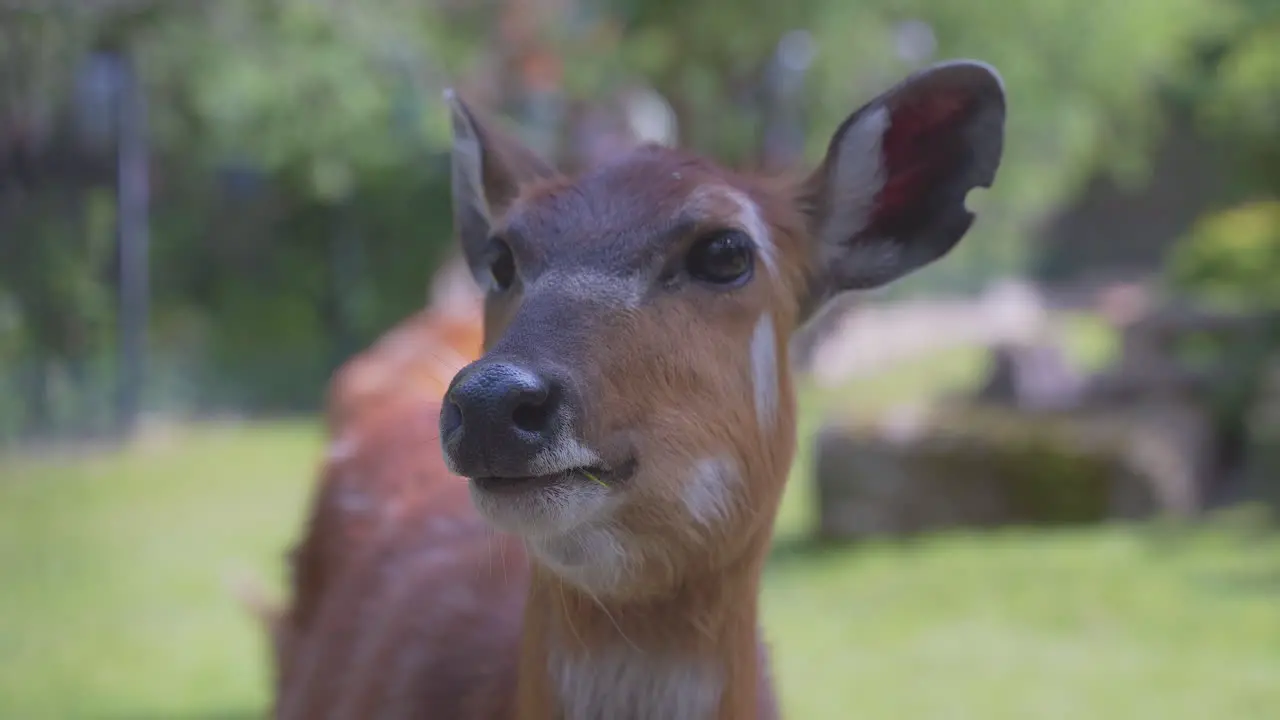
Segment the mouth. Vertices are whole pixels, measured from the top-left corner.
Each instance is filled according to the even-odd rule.
[[[606,490],[612,490],[630,478],[635,473],[636,461],[632,459],[612,468],[599,465],[573,468],[549,474],[525,476],[484,476],[471,478],[470,482],[479,490],[496,495],[512,495],[543,491],[557,487],[581,483],[598,486]]]

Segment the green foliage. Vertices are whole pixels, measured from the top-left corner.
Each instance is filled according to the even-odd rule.
[[[1280,200],[1247,203],[1206,217],[1195,226],[1189,236],[1178,244],[1170,261],[1168,274],[1173,288],[1201,302],[1244,312],[1280,310],[1280,291],[1274,279],[1280,271]],[[1272,319],[1263,323],[1259,331],[1247,337],[1232,337],[1203,341],[1202,353],[1218,370],[1220,381],[1215,384],[1209,399],[1220,427],[1243,428],[1262,393],[1280,347],[1280,323]]]
[[[970,287],[996,276],[1019,271],[1028,257],[1035,228],[1100,166],[1134,182],[1142,182],[1146,156],[1161,127],[1158,87],[1189,72],[1195,47],[1223,33],[1236,16],[1213,0],[1140,0],[1083,6],[1067,0],[1013,0],[996,4],[961,0],[873,0],[866,2],[803,0],[792,3],[654,0],[615,0],[606,6],[619,17],[619,29],[580,34],[579,44],[569,46],[570,90],[586,96],[634,78],[651,83],[670,101],[678,114],[682,141],[732,162],[752,164],[761,132],[756,85],[784,32],[808,28],[817,44],[807,94],[808,160],[818,160],[835,126],[859,104],[925,61],[900,54],[898,32],[906,20],[926,23],[936,43],[931,60],[970,57],[992,62],[1005,77],[1009,98],[1008,135],[1004,162],[995,189],[972,201],[982,216],[974,236],[947,261],[906,285]]]
[[[215,3],[123,3],[48,5],[43,13],[0,12],[0,117],[53,118],[65,126],[75,69],[88,48],[117,48],[131,53],[147,84],[156,170],[153,245],[157,355],[200,357],[218,396],[296,406],[336,362],[421,303],[429,272],[448,249],[447,121],[438,90],[475,72],[494,75],[511,59],[502,43],[505,3],[308,0],[225,0]],[[971,199],[981,218],[973,236],[951,258],[901,287],[965,288],[1020,269],[1040,221],[1069,198],[1086,175],[1099,165],[1139,177],[1146,148],[1159,129],[1157,87],[1190,76],[1188,58],[1208,43],[1227,43],[1218,74],[1198,91],[1209,124],[1243,117],[1239,138],[1251,138],[1243,158],[1265,158],[1274,127],[1275,25],[1262,22],[1270,0],[1138,0],[1081,7],[1066,0],[934,0],[796,0],[605,0],[568,3],[568,15],[542,18],[543,37],[564,63],[564,97],[590,104],[613,99],[619,89],[648,84],[668,99],[677,113],[682,142],[736,165],[755,165],[761,147],[761,82],[781,37],[790,30],[809,29],[817,47],[803,100],[808,160],[816,160],[837,123],[857,105],[925,60],[900,56],[897,32],[903,20],[924,21],[937,39],[931,60],[968,56],[995,63],[1007,81],[1010,102],[1005,163],[994,190]],[[110,307],[108,279],[97,257],[72,253],[69,268],[51,261],[13,263],[23,277],[0,279],[25,333],[66,326]],[[261,191],[251,200],[230,199],[218,179],[229,165],[263,174]],[[50,234],[65,220],[52,211],[23,237]],[[7,343],[52,352],[53,338],[36,335]],[[280,368],[245,377],[266,356]],[[1278,162],[1257,162],[1259,172],[1273,172]],[[31,315],[32,296],[49,312]]]
[[[232,0],[174,10],[136,39],[134,47],[154,88],[184,113],[161,118],[161,141],[171,145],[196,140],[201,146],[194,149],[213,159],[246,158],[268,171],[291,171],[309,192],[327,201],[345,198],[363,179],[363,174],[399,164],[407,148],[443,145],[447,137],[446,119],[440,111],[406,119],[396,114],[403,95],[418,103],[438,99],[443,28],[433,4],[378,0],[359,4],[289,0],[267,4],[245,0]]]
[[[1229,6],[1227,31],[1209,45],[1196,72],[1185,78],[1179,89],[1206,131],[1227,151],[1223,155],[1236,169],[1234,192],[1251,199],[1203,217],[1175,247],[1165,274],[1172,288],[1205,303],[1243,311],[1280,311],[1280,289],[1274,279],[1280,271],[1280,202],[1274,199],[1280,192],[1280,6],[1272,0],[1238,0]],[[1228,428],[1243,428],[1280,352],[1280,325],[1271,319],[1255,336],[1210,344],[1207,353],[1220,366],[1222,378],[1211,399],[1220,424]]]
[[[185,399],[202,407],[313,408],[334,365],[424,302],[430,272],[448,247],[447,117],[439,100],[448,65],[460,70],[473,59],[479,36],[455,36],[437,4],[374,0],[356,6],[345,2],[227,0],[217,3],[108,4],[90,9],[18,13],[14,24],[0,18],[0,76],[22,67],[0,93],[0,156],[3,160],[6,117],[39,117],[54,129],[74,126],[69,90],[81,59],[89,48],[112,48],[130,54],[147,87],[152,164],[153,375],[171,375],[204,392],[185,391]],[[53,174],[44,182],[60,190],[17,214],[0,209],[0,280],[19,316],[9,344],[24,347],[22,362],[42,375],[62,356],[109,358],[110,347],[100,343],[70,343],[88,331],[109,340],[113,330],[111,218],[95,210],[93,196],[108,194],[109,166],[92,188],[65,188],[67,179]],[[250,194],[232,191],[226,181],[233,173],[254,183]],[[68,135],[55,140],[63,155],[84,165]],[[15,376],[17,364],[5,364],[5,382],[30,385]],[[454,11],[458,20],[474,23],[475,10]]]
[[[650,84],[672,104],[678,116],[681,144],[713,154],[725,162],[747,164],[753,162],[760,130],[755,94],[763,72],[782,35],[792,28],[805,27],[825,4],[820,0],[799,0],[785,3],[760,0],[729,2],[722,0],[616,0],[609,4],[622,26],[613,61],[602,65],[588,59],[597,49],[588,45],[577,50],[569,65],[576,68],[599,67],[588,76],[577,70],[578,87],[598,95],[621,81],[637,80]]]
[[[223,260],[230,272],[219,280],[211,296],[200,300],[208,315],[206,382],[217,394],[205,399],[220,406],[297,409],[315,407],[328,376],[337,365],[425,303],[429,274],[453,248],[447,223],[449,198],[444,159],[437,157],[419,167],[369,172],[351,197],[337,205],[313,198],[300,198],[276,211],[274,220],[256,234],[240,256]]]
[[[423,302],[430,272],[448,246],[447,166],[439,154],[447,142],[447,118],[439,101],[439,89],[449,80],[441,70],[454,59],[466,60],[474,44],[451,37],[436,5],[385,0],[359,4],[289,0],[270,4],[234,0],[172,9],[152,23],[132,44],[153,90],[157,144],[204,173],[232,159],[264,175],[266,194],[245,201],[223,200],[204,207],[178,206],[175,214],[204,212],[214,230],[170,239],[185,251],[186,278],[204,277],[204,291],[194,295],[195,283],[173,283],[171,302],[200,305],[206,311],[206,401],[222,407],[313,408],[333,367]],[[219,216],[227,213],[249,212],[249,221]]]
[[[1232,153],[1231,158],[1242,171],[1243,192],[1280,193],[1280,5],[1271,0],[1239,0],[1239,14],[1231,32],[1221,44],[1215,61],[1208,63],[1198,85],[1197,106],[1204,125],[1218,136]]]
[[[1200,296],[1211,302],[1242,308],[1280,308],[1280,287],[1275,280],[1280,270],[1280,201],[1269,200],[1248,203],[1228,209],[1202,219],[1194,228],[1186,240],[1179,244],[1170,262],[1171,280],[1177,289]]]
[[[872,3],[833,3],[817,28],[822,47],[821,85],[816,88],[826,124],[871,92],[908,70],[912,65],[896,56],[892,31],[898,21],[923,20],[932,28],[937,44],[935,58],[973,57],[993,63],[1005,78],[1009,106],[1004,160],[994,188],[970,200],[980,215],[973,236],[923,281],[964,285],[1021,269],[1029,254],[1037,225],[1076,191],[1098,166],[1140,180],[1146,155],[1160,128],[1157,86],[1185,71],[1196,41],[1219,32],[1219,4],[1208,0],[1141,0],[1083,5],[1065,0],[1019,0],[997,4],[961,0],[886,0]],[[825,138],[814,136],[809,151],[819,153]]]
[[[105,361],[114,347],[115,306],[112,285],[107,279],[114,262],[111,223],[115,213],[113,200],[104,192],[81,193],[68,188],[46,188],[28,194],[0,216],[0,312],[9,316],[0,320],[0,386],[0,437],[16,431],[43,432],[57,424],[85,431],[102,420],[100,407],[82,401],[84,393],[105,393]]]

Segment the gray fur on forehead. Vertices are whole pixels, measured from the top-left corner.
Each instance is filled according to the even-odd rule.
[[[563,234],[580,226],[588,226],[597,231],[625,232],[628,228],[647,227],[655,230],[660,224],[677,222],[676,215],[692,195],[709,183],[730,184],[726,173],[708,160],[662,148],[642,148],[621,159],[589,170],[575,178],[536,186],[517,203],[506,221],[511,230],[529,233]]]
[[[596,273],[630,275],[656,269],[653,263],[661,261],[675,244],[700,225],[704,219],[689,213],[683,204],[678,204],[669,212],[606,202],[593,205],[580,194],[568,193],[561,197],[549,198],[536,206],[523,208],[512,215],[502,234],[525,260],[524,273],[539,274],[551,270],[589,269]]]

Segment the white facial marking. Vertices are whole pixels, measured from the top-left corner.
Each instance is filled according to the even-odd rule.
[[[759,206],[744,193],[732,188],[724,188],[723,193],[738,205],[739,211],[736,220],[741,227],[756,243],[760,257],[770,275],[776,275],[777,269],[777,250],[775,246],[768,226],[764,221]]]
[[[528,548],[538,562],[567,582],[593,595],[609,594],[625,577],[634,560],[628,552],[628,544],[624,532],[607,523],[583,526],[562,535],[533,537],[528,540]]]
[[[530,475],[551,475],[569,470],[601,465],[603,461],[599,455],[572,436],[562,434],[553,445],[538,453],[532,460],[529,467]]]
[[[692,471],[683,488],[682,498],[687,511],[695,521],[705,527],[710,527],[727,519],[730,513],[734,496],[733,487],[739,480],[735,465],[732,460],[725,458],[706,458],[695,463]]]
[[[750,351],[756,411],[761,430],[766,430],[772,428],[778,412],[779,380],[779,370],[776,335],[771,315],[766,312],[760,318],[752,335]]]
[[[769,227],[765,221],[757,204],[743,192],[725,185],[713,185],[700,188],[693,193],[686,205],[686,210],[701,214],[709,214],[717,201],[722,202],[726,199],[736,205],[737,209],[733,221],[740,229],[748,234],[756,244],[759,256],[768,273],[777,274],[777,249],[773,242]]]
[[[564,711],[564,720],[597,720],[604,718],[623,720],[657,719],[701,720],[713,718],[723,691],[723,675],[714,668],[682,659],[647,655],[632,647],[607,649],[583,659],[551,656],[551,671]]]
[[[862,230],[870,219],[876,197],[886,178],[882,149],[883,136],[890,126],[891,118],[887,108],[879,107],[869,112],[842,136],[836,155],[830,187],[833,201],[829,203],[831,215],[826,221],[820,242],[827,253],[843,253],[847,240]]]
[[[470,489],[471,500],[483,518],[497,529],[530,539],[564,536],[594,522],[601,522],[613,505],[611,490],[581,478],[570,478],[544,488],[512,495],[497,495],[480,490],[473,484]]]

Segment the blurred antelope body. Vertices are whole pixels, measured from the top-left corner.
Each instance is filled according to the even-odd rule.
[[[277,718],[626,719],[774,718],[778,713],[757,611],[759,583],[795,441],[795,406],[787,349],[795,330],[842,292],[884,285],[943,256],[965,235],[974,217],[963,205],[969,189],[992,184],[1003,148],[1004,95],[997,73],[981,63],[955,62],[924,70],[866,104],[837,129],[821,167],[796,180],[735,174],[695,155],[649,145],[572,178],[561,174],[453,96],[455,224],[465,259],[484,292],[483,348],[442,387],[412,378],[434,376],[437,361],[416,338],[438,336],[410,323],[342,370],[330,400],[333,449],[305,539],[294,557],[294,602],[281,621]],[[353,391],[367,374],[375,391]]]

